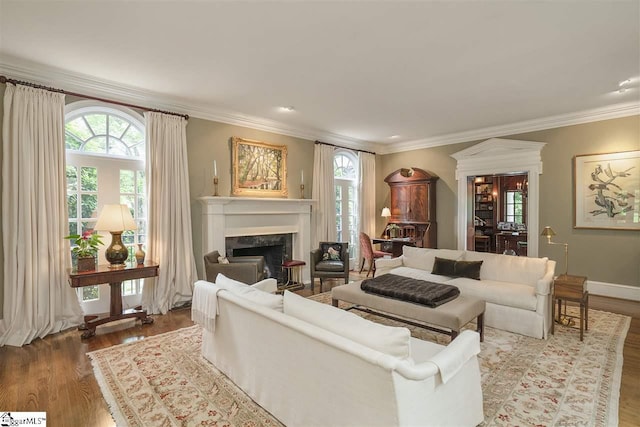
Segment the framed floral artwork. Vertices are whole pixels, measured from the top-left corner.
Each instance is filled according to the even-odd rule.
[[[640,230],[640,151],[623,152],[602,154],[578,155],[574,157],[574,228],[614,229],[625,230]]]
[[[236,137],[232,137],[233,177],[232,194],[239,196],[270,197],[288,197],[286,180],[287,170],[286,164],[287,156],[287,145],[273,145],[262,142]]]

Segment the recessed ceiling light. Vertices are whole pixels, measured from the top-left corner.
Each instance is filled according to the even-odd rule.
[[[622,87],[631,83],[631,79],[626,79],[626,80],[619,82],[619,87]]]
[[[287,112],[291,112],[295,111],[295,107],[291,106],[282,106],[281,108],[280,106],[280,111]]]
[[[392,135],[387,138],[391,139],[396,139],[400,137],[400,135]]]

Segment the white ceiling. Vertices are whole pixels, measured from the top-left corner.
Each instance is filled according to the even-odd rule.
[[[125,100],[143,102],[196,116],[361,148],[366,147],[388,152],[509,134],[579,122],[640,113],[640,1],[412,1],[315,1],[162,1],[0,1],[0,72],[8,76]],[[618,93],[618,83],[631,77],[630,91]],[[295,111],[287,113],[279,111],[278,106],[295,106]]]

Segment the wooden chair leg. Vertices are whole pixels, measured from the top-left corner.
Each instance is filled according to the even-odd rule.
[[[369,274],[373,272],[375,276],[375,271],[373,265],[374,267],[374,260],[372,259],[369,264],[369,268],[366,276],[368,279]]]
[[[364,257],[362,258],[361,267],[359,273],[360,275],[362,272],[364,267],[365,259]]]

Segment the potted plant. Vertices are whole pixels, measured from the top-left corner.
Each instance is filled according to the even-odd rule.
[[[65,237],[65,239],[71,240],[76,244],[72,248],[72,253],[76,256],[77,262],[77,272],[95,270],[96,258],[99,245],[104,244],[101,240],[102,236],[95,233],[91,229],[82,233],[82,235],[73,234]]]
[[[396,224],[392,223],[387,226],[387,231],[389,235],[390,238],[394,238],[398,237],[400,229],[400,226]]]

